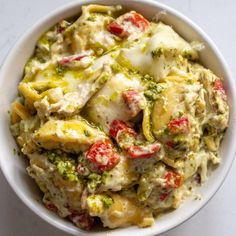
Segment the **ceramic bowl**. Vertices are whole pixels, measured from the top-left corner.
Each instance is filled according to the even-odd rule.
[[[220,149],[220,154],[222,158],[222,163],[212,174],[206,183],[198,190],[203,198],[199,201],[194,201],[190,198],[184,202],[180,208],[172,212],[166,214],[159,218],[151,228],[140,229],[135,226],[119,229],[108,230],[102,229],[90,233],[89,235],[103,236],[104,234],[112,236],[119,235],[141,235],[139,236],[156,235],[166,231],[180,224],[192,216],[207,203],[210,198],[214,195],[223,182],[232,164],[236,148],[235,142],[236,138],[235,106],[236,102],[235,96],[236,92],[236,87],[233,78],[223,57],[211,39],[194,23],[183,15],[171,8],[157,2],[146,0],[134,0],[130,1],[126,0],[92,0],[82,1],[80,0],[66,5],[52,12],[43,18],[23,35],[12,49],[5,61],[0,73],[0,142],[1,146],[0,159],[1,168],[7,180],[20,199],[33,211],[47,222],[68,233],[75,235],[86,235],[88,233],[76,227],[68,221],[60,218],[46,209],[41,202],[41,195],[34,181],[26,174],[26,160],[13,154],[13,149],[17,148],[14,140],[9,130],[9,119],[8,110],[17,93],[17,86],[22,77],[24,65],[32,54],[37,40],[46,30],[61,20],[80,13],[82,5],[91,3],[104,4],[120,4],[129,9],[135,10],[150,19],[160,11],[165,11],[166,13],[161,19],[166,23],[172,25],[174,29],[184,38],[189,41],[196,40],[204,43],[205,48],[200,54],[200,58],[202,63],[220,77],[223,77],[230,108],[230,116],[229,127],[226,133]]]

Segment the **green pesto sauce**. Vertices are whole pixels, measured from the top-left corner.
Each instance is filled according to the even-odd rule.
[[[159,57],[164,54],[164,48],[159,48],[152,50],[152,52],[151,53],[153,58],[155,58]]]
[[[57,65],[55,68],[56,73],[60,76],[64,76],[65,72],[66,74],[67,68],[65,66],[58,64]]]
[[[88,137],[92,136],[91,135],[89,131],[85,129],[84,131],[83,131],[85,136]]]
[[[146,83],[150,82],[154,82],[154,78],[148,74],[147,74],[142,77],[142,81]]]
[[[149,75],[146,75],[142,77],[142,81],[144,82],[146,88],[144,92],[145,97],[149,100],[152,101],[154,101],[158,99],[159,95],[163,90],[163,86],[158,84],[159,83],[154,82],[154,78],[153,77]]]
[[[152,50],[151,54],[152,54],[153,59],[157,58],[163,55],[166,56],[171,55],[169,56],[176,57],[178,54],[178,50],[175,48],[168,48],[160,47],[158,48],[157,48],[153,50]]]
[[[90,199],[95,201],[93,205],[92,204],[92,208],[96,211],[99,212],[100,210],[96,203],[96,201],[98,201],[102,203],[103,204],[103,208],[107,208],[106,209],[110,207],[113,203],[114,202],[112,198],[110,196],[103,194],[96,194],[94,195],[93,195],[89,197]]]
[[[190,60],[194,59],[192,57],[192,55],[189,51],[185,50],[184,49],[182,56],[187,59]]]
[[[89,21],[94,22],[96,21],[96,14],[91,13],[90,16],[85,20]]]
[[[104,195],[103,195],[102,199],[101,199],[105,208],[108,208],[112,205],[114,201],[113,200],[110,196]]]
[[[96,189],[98,185],[102,183],[102,176],[95,173],[91,173],[88,177],[88,187],[91,192],[92,192]]]
[[[50,47],[51,47],[51,46],[55,41],[56,40],[49,37],[46,35],[44,36],[38,41],[37,45],[39,46],[44,45]]]
[[[56,166],[58,172],[63,178],[64,179],[73,182],[78,182],[79,180],[78,174],[76,170],[77,165],[76,161],[72,158],[62,154],[63,153],[57,152],[56,152],[50,151],[52,152],[48,152],[47,155],[49,161]]]

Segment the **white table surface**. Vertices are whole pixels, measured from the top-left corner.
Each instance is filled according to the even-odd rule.
[[[236,22],[236,0],[161,0],[159,1],[175,8],[189,17],[202,27],[213,39],[225,57],[234,75],[236,75],[236,66],[235,62],[236,48],[236,32],[235,28]],[[170,231],[163,234],[162,236],[225,236],[236,236],[236,206],[235,202],[236,198],[236,163],[235,161],[226,180],[221,188],[208,205],[192,218],[180,226]],[[8,52],[15,42],[24,32],[29,27],[46,14],[55,8],[71,1],[69,0],[33,0],[0,0],[0,66]],[[29,210],[18,198],[11,189],[0,171],[0,236],[62,236],[67,234],[56,229],[52,226],[45,222]]]

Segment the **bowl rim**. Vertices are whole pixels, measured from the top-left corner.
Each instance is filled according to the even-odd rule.
[[[104,0],[78,0],[71,2],[67,3],[53,10],[47,14],[43,16],[24,32],[22,34],[19,40],[17,40],[13,46],[9,51],[6,57],[3,62],[0,72],[0,78],[3,76],[5,69],[9,63],[13,58],[16,50],[23,44],[25,40],[37,31],[41,27],[52,18],[62,14],[70,10],[71,8],[93,3],[98,4],[104,3]],[[209,36],[195,23],[187,17],[178,11],[171,7],[165,4],[152,0],[132,0],[133,2],[140,3],[144,5],[152,5],[170,13],[175,17],[185,22],[205,40],[209,44],[211,48],[217,56],[227,76],[227,80],[232,88],[236,88],[236,83],[233,78],[233,76],[223,56],[215,44]],[[67,233],[74,235],[79,233],[82,235],[87,235],[86,232],[79,229],[77,232],[71,229],[68,232],[68,228],[59,222],[54,220],[53,218],[42,212],[38,211],[37,207],[30,200],[26,198],[23,192],[18,188],[16,188],[14,183],[8,174],[7,171],[2,163],[2,158],[0,158],[0,167],[2,171],[4,176],[12,189],[23,203],[33,211],[37,215],[46,222]],[[196,209],[191,211],[184,217],[176,222],[171,226],[156,233],[159,234],[166,232],[176,227],[191,218],[203,208],[216,193],[222,185],[229,172],[233,162],[236,151],[236,146],[232,148],[231,155],[227,162],[215,187],[204,200],[201,200],[200,206]],[[236,117],[235,111],[236,105],[236,97],[235,93],[231,93],[232,101],[232,111],[231,116]],[[156,231],[152,231],[142,234],[144,236],[152,235]],[[236,132],[232,132],[232,137],[234,141],[236,138]],[[3,83],[1,78],[0,80],[0,87],[2,87]],[[109,235],[113,235],[114,230],[113,232],[109,232]],[[100,232],[95,234],[100,236]],[[94,233],[90,233],[91,235]]]

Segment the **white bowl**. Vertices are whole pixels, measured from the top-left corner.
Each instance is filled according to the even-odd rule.
[[[165,10],[167,14],[161,19],[166,23],[172,25],[175,30],[183,37],[187,40],[199,40],[205,44],[205,48],[201,53],[200,57],[203,64],[219,76],[225,79],[224,83],[228,97],[230,109],[230,118],[229,127],[223,140],[220,152],[222,159],[222,163],[214,172],[206,183],[199,190],[202,196],[201,201],[194,201],[188,198],[179,209],[165,215],[158,219],[153,227],[142,229],[135,227],[131,227],[120,229],[99,231],[90,233],[90,235],[104,235],[104,233],[111,235],[144,235],[156,235],[166,231],[180,224],[192,216],[207,203],[210,198],[214,195],[223,182],[232,164],[236,148],[235,142],[236,138],[235,126],[236,98],[235,99],[236,89],[234,80],[229,70],[223,57],[218,50],[215,45],[203,31],[191,21],[181,14],[174,10],[164,5],[157,2],[145,0],[130,1],[126,0],[88,0],[86,1],[77,1],[67,5],[52,12],[41,20],[28,31],[24,35],[13,48],[7,58],[1,70],[0,77],[0,132],[1,154],[0,162],[2,170],[5,176],[12,188],[23,202],[37,214],[46,221],[58,228],[74,235],[87,235],[87,232],[77,228],[68,221],[60,218],[46,209],[41,202],[41,195],[35,183],[27,174],[25,169],[27,164],[24,160],[13,153],[13,149],[17,148],[15,142],[9,130],[9,117],[8,112],[10,105],[17,93],[17,86],[22,77],[24,65],[31,55],[34,49],[37,39],[48,29],[62,19],[75,15],[79,13],[82,5],[91,3],[120,4],[124,6],[128,9],[133,9],[141,13],[146,17],[150,19],[161,10]]]

